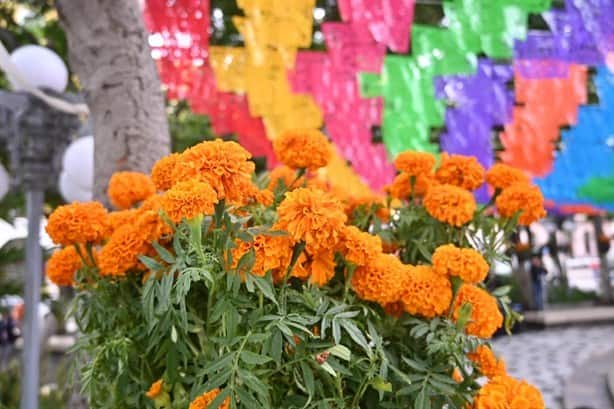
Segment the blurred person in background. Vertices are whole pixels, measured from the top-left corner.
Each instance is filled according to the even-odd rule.
[[[544,268],[541,256],[541,254],[534,254],[531,258],[531,265],[530,269],[531,283],[533,291],[534,306],[536,310],[544,310],[543,278],[547,274],[547,270]]]

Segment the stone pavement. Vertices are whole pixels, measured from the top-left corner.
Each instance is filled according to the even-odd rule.
[[[572,375],[574,369],[592,356],[614,350],[614,325],[589,325],[560,328],[549,328],[544,330],[527,332],[516,334],[511,337],[505,336],[496,338],[493,342],[494,351],[505,359],[509,374],[515,377],[524,379],[535,385],[542,391],[547,409],[563,409],[562,401],[565,381]]]

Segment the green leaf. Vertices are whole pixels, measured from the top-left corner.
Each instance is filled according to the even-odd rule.
[[[149,257],[143,255],[139,255],[138,257],[139,259],[147,268],[153,272],[157,272],[162,271],[166,268],[161,264],[159,263],[155,260]]]
[[[271,341],[271,348],[270,352],[271,356],[276,363],[281,363],[282,350],[283,346],[283,338],[282,333],[278,330],[274,330],[273,335]]]
[[[351,350],[344,346],[345,345],[338,344],[328,349],[327,351],[334,356],[346,361],[350,361],[351,357]]]
[[[319,365],[323,370],[324,370],[334,377],[337,377],[337,373],[335,371],[330,365],[328,362],[325,362]]]
[[[510,284],[505,286],[503,286],[496,289],[490,294],[495,297],[502,297],[506,295],[510,292],[511,288]]]
[[[175,262],[175,258],[172,253],[170,253],[167,249],[162,246],[156,241],[155,240],[152,244],[152,245],[161,259],[170,264],[172,264]]]
[[[261,355],[249,351],[243,350],[240,355],[240,359],[244,362],[249,365],[261,365],[271,361],[272,360],[270,357]]]
[[[273,287],[270,282],[266,279],[261,277],[254,277],[254,281],[256,285],[266,298],[273,302],[277,306],[279,306],[278,302],[275,296]]]
[[[313,373],[311,367],[305,362],[301,360],[300,364],[303,380],[308,393],[311,398],[315,392],[315,385]]]
[[[371,357],[372,351],[367,342],[366,338],[358,327],[351,321],[347,320],[342,320],[341,324],[346,331],[350,336],[352,340],[362,347],[369,356]]]

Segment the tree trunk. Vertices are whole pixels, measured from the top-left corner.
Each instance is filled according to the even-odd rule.
[[[91,111],[91,118],[95,140],[95,163],[94,198],[106,202],[106,190],[109,179],[114,172],[121,170],[130,170],[148,173],[156,160],[167,154],[170,149],[170,140],[164,102],[159,79],[149,48],[141,10],[137,0],[56,0],[56,5],[67,36],[71,68],[78,76],[88,105]]]

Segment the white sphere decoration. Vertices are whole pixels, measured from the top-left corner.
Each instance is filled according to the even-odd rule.
[[[10,187],[10,176],[5,168],[0,163],[0,199],[1,201],[8,192]]]
[[[58,92],[63,92],[68,84],[68,69],[62,60],[56,53],[49,49],[38,45],[27,45],[15,49],[11,54],[11,59],[18,69],[22,77],[32,85],[36,87],[43,87],[51,89]],[[9,79],[14,89],[19,90],[20,88],[10,77]]]
[[[73,141],[66,150],[63,157],[63,172],[67,174],[72,184],[83,190],[92,191],[93,187],[94,157],[94,140],[93,136],[85,136]]]
[[[67,202],[72,202],[77,201],[84,202],[91,201],[93,197],[92,189],[86,190],[81,188],[75,184],[65,172],[62,172],[59,179],[59,189],[61,194],[66,201]]]

